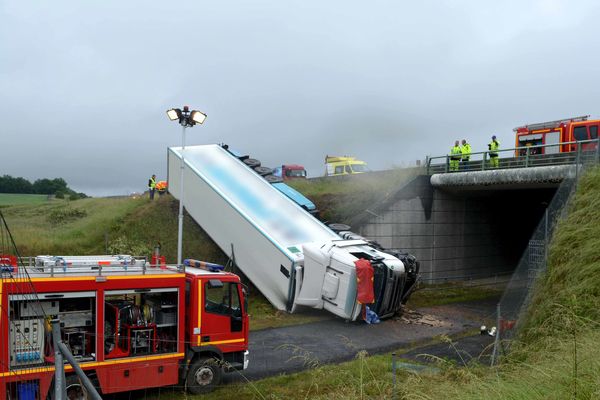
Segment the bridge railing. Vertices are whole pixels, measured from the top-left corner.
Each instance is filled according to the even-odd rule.
[[[426,166],[428,175],[443,173],[479,171],[498,169],[524,168],[553,165],[581,164],[593,161],[598,162],[600,155],[599,139],[565,142],[542,145],[500,149],[493,152],[487,151],[471,153],[468,161],[462,159],[462,155],[448,155],[432,157],[428,157]],[[496,153],[498,157],[491,157],[489,153]],[[453,160],[452,157],[460,157],[460,160]],[[572,149],[572,151],[564,151],[564,149]]]

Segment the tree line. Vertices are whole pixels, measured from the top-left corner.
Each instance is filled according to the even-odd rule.
[[[49,179],[45,178],[35,180],[33,183],[26,179],[21,177],[13,177],[9,175],[0,176],[0,193],[38,194],[55,195],[59,198],[63,198],[68,195],[72,198],[81,198],[88,197],[83,193],[78,193],[68,187],[67,182],[61,178]]]

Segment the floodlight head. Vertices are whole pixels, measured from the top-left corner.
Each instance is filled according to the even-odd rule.
[[[207,117],[206,114],[196,110],[193,110],[190,115],[190,120],[194,123],[202,124],[206,118]]]
[[[185,106],[184,106],[183,110],[184,112],[188,112],[189,111],[189,107],[187,105]]]
[[[181,115],[181,110],[177,108],[175,109],[171,109],[166,112],[168,117],[171,121],[178,120],[180,119]]]

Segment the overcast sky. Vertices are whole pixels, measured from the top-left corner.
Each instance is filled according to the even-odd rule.
[[[455,139],[468,138],[476,151],[483,150],[491,135],[496,133],[503,147],[514,147],[513,127],[522,124],[600,112],[600,2],[594,1],[341,1],[189,1],[167,2],[129,1],[0,1],[0,173],[31,179],[62,177],[75,189],[96,196],[143,191],[152,172],[165,179],[167,147],[181,144],[181,127],[167,120],[165,110],[187,104],[208,114],[205,124],[188,130],[187,145],[223,142],[272,166],[283,163],[305,164],[311,176],[323,175],[325,155],[353,155],[368,162],[373,170],[411,164],[427,155],[446,154]]]

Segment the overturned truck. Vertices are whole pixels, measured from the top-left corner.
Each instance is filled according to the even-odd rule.
[[[355,320],[363,314],[364,299],[359,298],[359,292],[372,291],[373,302],[367,306],[381,317],[391,316],[399,311],[411,292],[418,278],[418,264],[413,258],[405,257],[404,261],[381,250],[363,238],[355,237],[344,239],[278,190],[243,162],[243,158],[218,145],[202,145],[185,148],[183,155],[185,166],[183,176],[185,208],[193,219],[204,229],[221,250],[232,258],[240,269],[277,309],[294,312],[300,305],[327,310],[344,319]],[[168,168],[169,190],[177,199],[180,193],[182,148],[168,148]],[[368,282],[357,278],[357,265],[360,260],[366,260],[373,278]]]

